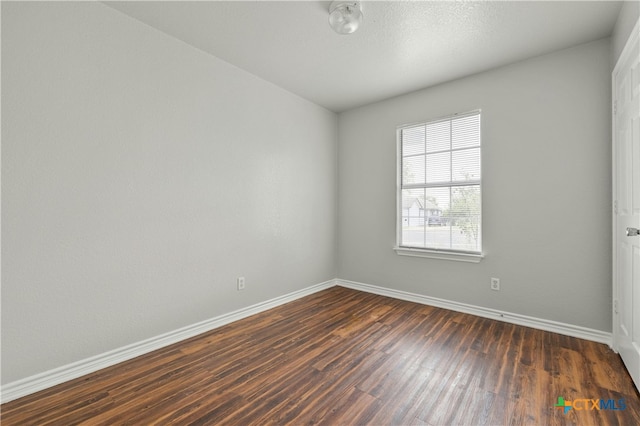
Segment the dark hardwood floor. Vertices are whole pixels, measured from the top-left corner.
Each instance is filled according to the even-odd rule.
[[[246,425],[262,424],[479,425],[640,425],[640,399],[618,356],[605,345],[515,325],[342,288],[334,287],[166,348],[2,405],[1,425],[147,425],[151,424]],[[576,405],[566,413],[556,406],[559,396]],[[605,400],[604,409],[594,409],[595,403],[577,400]]]

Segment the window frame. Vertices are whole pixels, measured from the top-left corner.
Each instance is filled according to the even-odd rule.
[[[443,117],[417,122],[399,125],[396,129],[396,244],[394,248],[396,254],[406,256],[479,263],[484,258],[483,235],[483,210],[482,206],[483,178],[483,166],[482,155],[483,151],[482,124],[482,112],[480,108],[472,111],[451,114]],[[411,127],[424,126],[436,123],[479,114],[480,124],[480,178],[473,181],[467,181],[452,185],[453,181],[448,182],[445,186],[439,183],[429,186],[425,183],[425,187],[450,187],[471,185],[478,185],[480,190],[480,252],[451,249],[444,249],[401,246],[403,225],[402,220],[402,208],[403,204],[402,193],[403,189],[402,182],[403,159],[402,142],[402,131]],[[451,148],[448,152],[454,152]]]

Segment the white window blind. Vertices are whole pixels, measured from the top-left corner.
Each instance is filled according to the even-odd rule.
[[[482,253],[481,236],[481,120],[480,110],[424,123],[405,126],[398,129],[399,149],[398,240],[398,247],[478,254]]]

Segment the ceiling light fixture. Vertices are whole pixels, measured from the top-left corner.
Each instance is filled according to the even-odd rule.
[[[350,34],[356,31],[364,18],[361,9],[361,3],[358,1],[351,1],[339,0],[332,2],[329,8],[329,22],[334,31],[340,34]]]

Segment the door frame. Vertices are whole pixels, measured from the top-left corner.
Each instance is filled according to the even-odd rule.
[[[617,155],[616,144],[617,140],[616,135],[616,117],[617,99],[615,98],[616,88],[616,76],[622,64],[626,62],[627,57],[632,54],[631,49],[634,44],[636,39],[640,37],[640,17],[633,28],[629,36],[612,72],[612,77],[611,81],[612,87],[612,102],[611,106],[612,122],[612,211],[612,292],[612,348],[617,354],[619,347],[619,335],[618,331],[619,327],[618,304],[619,284],[617,270],[617,243],[622,236],[618,235],[617,228]]]

